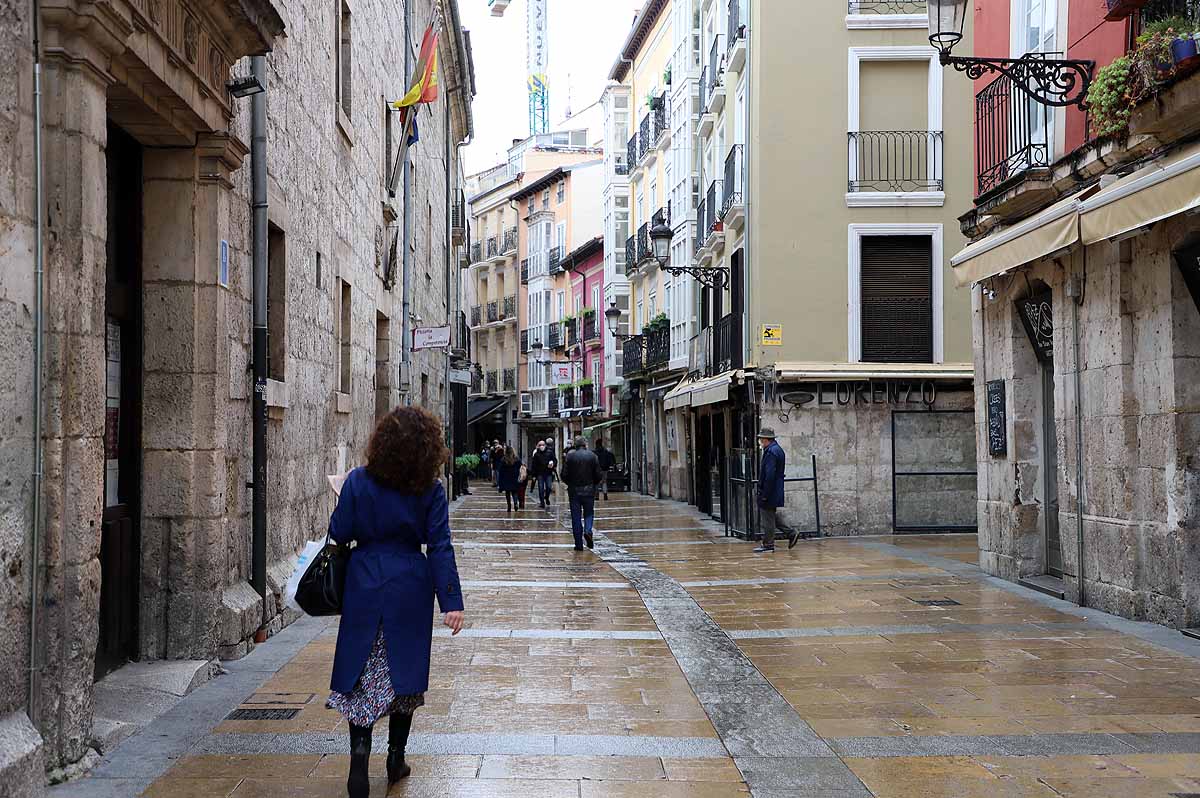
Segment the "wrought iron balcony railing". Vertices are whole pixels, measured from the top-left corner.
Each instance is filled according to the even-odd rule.
[[[499,253],[500,240],[498,236],[491,236],[486,241],[486,253],[488,258],[496,257]]]
[[[460,235],[461,231],[465,230],[467,224],[465,195],[462,189],[455,189],[451,209],[451,225],[455,232]]]
[[[558,391],[551,390],[549,393],[548,404],[548,414],[552,416],[558,416],[560,409],[560,404]]]
[[[595,408],[595,403],[594,398],[595,394],[593,385],[585,385],[579,387],[578,407],[585,408]]]
[[[517,295],[509,295],[504,297],[501,311],[503,320],[512,320],[516,319],[517,313]]]
[[[518,231],[516,227],[510,227],[504,231],[501,252],[506,254],[511,252],[515,252],[518,246]]]
[[[1015,88],[1011,79],[1002,75],[976,94],[975,112],[977,196],[983,196],[1010,179],[1030,169],[1049,167],[1051,160],[1048,132],[1052,127],[1048,109],[1040,104],[1029,101],[1019,88]]]
[[[483,376],[476,372],[472,372],[470,394],[481,394],[483,391]]]
[[[528,284],[529,278],[529,258],[521,259],[520,270],[520,281],[522,285]]]
[[[494,323],[500,320],[498,301],[491,301],[487,303],[486,310],[487,323]]]
[[[651,245],[649,233],[650,226],[649,223],[644,223],[638,228],[637,235],[637,259],[639,262],[652,257],[653,251]]]
[[[742,367],[742,317],[739,311],[724,315],[717,323],[714,341],[714,357],[713,368],[715,374]]]
[[[709,95],[713,94],[716,87],[721,86],[721,77],[723,70],[722,64],[725,51],[723,44],[723,35],[718,33],[714,35],[707,63],[708,69],[709,91]]]
[[[744,21],[745,17],[743,5],[747,0],[729,0],[727,18],[727,48],[732,49],[738,40],[744,37],[745,33]]]
[[[571,319],[562,323],[565,329],[566,339],[566,346],[571,347],[579,344],[579,319]]]
[[[705,201],[705,224],[704,229],[708,235],[717,231],[721,223],[720,210],[720,205],[722,198],[722,180],[715,180],[710,183]]]
[[[549,325],[547,336],[548,339],[547,344],[548,348],[554,349],[563,347],[562,325],[556,323]]]
[[[474,305],[471,309],[471,326],[476,327],[480,326],[482,323],[482,307],[479,305]]]
[[[670,208],[669,201],[667,206],[658,209],[653,215],[651,221],[651,226],[655,226],[661,224],[669,226],[671,221]]]
[[[499,389],[499,376],[497,370],[491,370],[486,373],[486,389],[488,393],[496,393]]]
[[[549,251],[548,260],[549,274],[555,274],[563,271],[561,264],[562,251],[562,247],[554,247]]]
[[[524,329],[520,331],[520,350],[521,354],[528,354],[529,350],[529,329]]]
[[[661,140],[667,130],[668,124],[668,96],[665,90],[656,100],[657,104],[652,107],[652,133],[654,142],[656,143]]]
[[[927,5],[926,0],[848,0],[848,13],[852,15],[924,15],[927,11]]]
[[[642,118],[639,125],[638,142],[638,161],[640,162],[653,147],[651,123],[651,116],[648,114]]]
[[[707,65],[702,68],[698,88],[699,95],[698,99],[699,105],[699,113],[703,115],[707,112],[708,86],[709,80],[708,76],[709,70]]]
[[[573,387],[561,388],[561,404],[564,409],[569,409],[574,408],[577,406],[575,402],[575,391]]]
[[[597,320],[597,315],[594,313],[583,317],[583,339],[586,341],[593,341],[600,338],[599,327]]]
[[[670,359],[670,327],[663,327],[644,334],[646,341],[646,355],[645,360],[647,368],[653,368],[666,364]]]
[[[926,192],[943,190],[943,135],[941,131],[864,131],[849,133],[849,192]]]
[[[515,392],[517,388],[516,368],[504,368],[502,378],[502,390],[505,392]]]
[[[639,373],[644,370],[643,359],[642,340],[642,336],[634,336],[624,342],[622,346],[623,375],[628,376]]]
[[[706,199],[701,199],[697,207],[696,214],[696,232],[694,244],[694,249],[697,253],[704,245],[707,231],[706,225],[707,203]]]
[[[482,251],[482,246],[480,242],[474,242],[471,246],[471,262],[472,264],[481,262],[483,260]]]
[[[730,149],[725,160],[723,190],[724,195],[721,212],[722,220],[727,215],[733,206],[743,204],[744,156],[744,147],[740,144],[735,144]]]
[[[625,272],[627,276],[636,272],[638,266],[637,247],[636,235],[628,238],[625,245]]]
[[[626,154],[627,170],[631,170],[636,166],[639,161],[639,151],[638,147],[639,137],[636,132],[628,141]]]

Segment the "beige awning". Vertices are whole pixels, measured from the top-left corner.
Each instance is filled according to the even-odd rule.
[[[780,380],[793,381],[856,381],[877,379],[960,380],[974,380],[974,372],[972,363],[913,364],[780,362],[774,365]]]
[[[1106,187],[1081,203],[1080,216],[1083,243],[1088,245],[1117,237],[1200,206],[1200,144],[1194,144],[1123,178]]]
[[[1079,241],[1078,218],[1080,198],[1086,194],[1076,194],[1019,223],[991,235],[966,247],[950,260],[956,285],[960,287],[970,286],[1056,252],[1067,249]]]
[[[698,407],[727,400],[731,383],[737,370],[731,370],[709,378],[704,378],[681,383],[664,397],[664,408],[668,410],[691,406]]]

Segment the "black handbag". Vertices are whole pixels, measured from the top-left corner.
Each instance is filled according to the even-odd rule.
[[[341,613],[350,552],[348,548],[337,544],[327,535],[325,545],[313,560],[299,581],[296,592],[295,601],[306,614],[316,617],[339,615]]]

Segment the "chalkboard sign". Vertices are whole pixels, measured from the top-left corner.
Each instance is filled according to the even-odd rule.
[[[1039,361],[1045,363],[1053,363],[1053,320],[1052,295],[1048,289],[1038,294],[1017,301],[1019,315]]]
[[[1007,450],[1006,391],[1004,379],[986,382],[987,424],[989,451],[992,456],[1006,455]]]

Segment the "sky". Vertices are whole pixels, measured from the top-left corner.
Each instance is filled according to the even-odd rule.
[[[526,73],[526,0],[512,0],[503,18],[491,16],[487,0],[459,0],[461,23],[471,33],[477,92],[473,106],[475,137],[463,153],[467,174],[473,174],[503,162],[513,138],[525,138],[529,133]],[[547,0],[547,21],[549,33],[549,124],[552,131],[565,117],[569,93],[572,111],[577,112],[598,100],[642,0]]]

